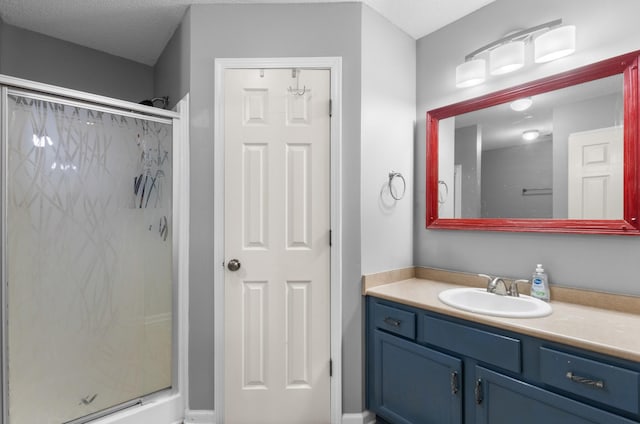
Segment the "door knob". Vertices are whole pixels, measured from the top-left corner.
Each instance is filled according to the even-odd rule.
[[[230,271],[236,271],[240,269],[241,268],[241,264],[239,260],[235,259],[232,259],[228,262],[227,267]]]

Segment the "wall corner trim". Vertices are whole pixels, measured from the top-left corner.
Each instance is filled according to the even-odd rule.
[[[212,410],[186,410],[185,413],[184,424],[215,424],[215,412]]]

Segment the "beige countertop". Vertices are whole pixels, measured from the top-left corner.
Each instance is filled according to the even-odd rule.
[[[539,318],[506,318],[489,316],[468,312],[451,307],[438,300],[438,293],[444,290],[468,285],[422,278],[409,278],[404,280],[374,285],[365,285],[363,289],[364,294],[439,313],[564,344],[629,360],[640,362],[640,310],[634,311],[639,299],[635,297],[620,296],[622,303],[628,303],[622,311],[612,308],[603,308],[589,305],[598,302],[592,299],[587,305],[553,300],[550,303],[553,310],[551,315]],[[610,302],[616,303],[616,296],[601,294]],[[588,298],[599,297],[599,293],[589,293]]]

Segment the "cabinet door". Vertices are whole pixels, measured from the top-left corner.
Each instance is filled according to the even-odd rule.
[[[476,424],[539,424],[543,422],[551,424],[631,424],[635,422],[629,420],[531,385],[478,366],[475,369],[476,385],[475,389],[476,407]]]
[[[382,417],[396,424],[453,424],[462,422],[462,362],[458,359],[380,331],[374,329],[373,334],[374,341],[373,356],[373,380],[372,384],[371,409]]]

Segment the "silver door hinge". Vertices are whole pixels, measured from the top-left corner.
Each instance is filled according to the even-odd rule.
[[[330,99],[329,102],[329,116],[332,117],[332,99]]]
[[[329,230],[329,245],[331,248],[332,244],[332,230]]]
[[[329,372],[331,378],[333,373],[332,359],[330,359],[329,364]]]

